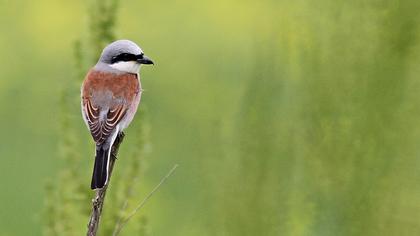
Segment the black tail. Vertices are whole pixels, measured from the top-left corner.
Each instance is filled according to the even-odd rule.
[[[91,185],[91,189],[94,189],[103,188],[107,181],[108,177],[108,162],[109,157],[108,155],[109,149],[105,149],[101,146],[97,146],[96,149],[96,154],[94,167]]]

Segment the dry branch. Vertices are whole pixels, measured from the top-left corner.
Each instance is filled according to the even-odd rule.
[[[124,133],[120,133],[117,137],[112,147],[111,153],[110,168],[108,183],[101,189],[96,190],[96,193],[94,199],[92,199],[92,210],[90,220],[88,226],[87,236],[96,236],[102,211],[103,206],[107,189],[108,185],[110,182],[115,161],[117,159],[118,151],[119,147],[122,142],[124,138]]]

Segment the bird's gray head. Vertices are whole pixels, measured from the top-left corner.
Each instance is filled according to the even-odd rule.
[[[115,69],[123,72],[134,73],[138,73],[140,68],[141,64],[153,64],[152,60],[146,56],[144,54],[142,50],[138,45],[133,42],[129,40],[117,40],[105,47],[98,61],[98,65],[105,64]]]

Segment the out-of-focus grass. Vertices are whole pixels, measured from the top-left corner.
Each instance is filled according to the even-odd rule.
[[[157,62],[155,67],[142,69],[142,81],[145,92],[141,103],[147,106],[151,125],[150,136],[152,148],[139,199],[151,189],[174,163],[180,164],[177,172],[143,210],[148,217],[147,228],[156,235],[416,235],[420,233],[418,223],[420,208],[420,172],[419,151],[420,85],[418,81],[420,58],[419,20],[420,6],[417,1],[323,1],[178,1],[174,2],[122,1],[116,27],[118,37],[134,39]],[[57,140],[65,135],[58,130],[57,117],[60,90],[73,75],[72,44],[86,28],[85,7],[83,2],[53,3],[46,1],[4,2],[0,3],[0,49],[5,56],[0,57],[0,93],[2,136],[0,143],[0,181],[1,187],[0,232],[6,235],[41,234],[39,211],[43,209],[44,180],[55,178],[60,162],[57,158]],[[131,137],[142,121],[140,115],[127,131],[127,141],[121,148],[121,162],[133,151]],[[87,161],[79,167],[90,173],[92,157],[89,142],[80,151]],[[89,136],[80,118],[77,130],[89,141]],[[130,227],[140,227],[135,218]],[[28,227],[21,227],[23,220]]]

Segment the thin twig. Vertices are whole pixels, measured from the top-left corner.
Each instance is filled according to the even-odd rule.
[[[121,226],[121,223],[123,219],[123,218],[122,214],[121,214],[118,219],[116,224],[115,225],[114,229],[113,234],[114,235],[116,231],[119,227],[120,224]],[[124,212],[127,209],[128,205],[128,199],[126,199],[123,204],[122,208],[121,208],[120,212]]]
[[[115,161],[117,159],[118,151],[119,147],[122,142],[124,138],[124,133],[120,133],[117,137],[113,145],[111,150],[110,171],[109,175],[108,184],[103,187],[103,188],[96,190],[96,193],[94,198],[92,201],[92,210],[89,223],[88,226],[87,236],[95,236],[97,232],[99,224],[106,193],[108,185],[110,181]]]
[[[122,206],[120,210],[120,212],[125,212],[128,206],[129,199],[133,194],[133,188],[135,181],[136,183],[137,175],[132,181],[132,183],[128,186],[130,186],[127,191],[126,194],[127,197]],[[123,215],[121,213],[120,216],[119,215],[116,225],[115,223],[114,231],[115,233],[115,229],[117,229],[121,223],[123,219]]]
[[[161,180],[153,189],[140,203],[124,220],[122,220],[120,224],[118,224],[113,233],[113,236],[116,236],[120,233],[122,229],[135,214],[141,209],[154,194],[166,181],[174,172],[178,166],[178,164],[175,164],[173,167]]]

